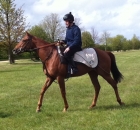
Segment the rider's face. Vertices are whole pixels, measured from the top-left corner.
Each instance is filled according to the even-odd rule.
[[[66,27],[69,27],[70,26],[70,22],[69,21],[65,21]]]

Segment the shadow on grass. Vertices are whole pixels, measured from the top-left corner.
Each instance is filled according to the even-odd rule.
[[[6,118],[12,116],[12,114],[8,113],[6,113],[0,112],[0,118]]]
[[[20,70],[0,70],[0,73],[8,72],[12,72],[19,71],[17,72],[22,71],[26,71],[27,69],[22,70],[24,69]]]
[[[10,63],[4,64],[2,64],[6,66],[7,65],[12,65],[10,66],[14,65],[12,66],[17,65],[33,65],[42,64],[42,62],[18,62],[20,63],[8,64]]]
[[[140,104],[138,103],[129,103],[131,104],[127,104],[120,106],[121,105],[116,105],[102,106],[97,106],[94,108],[90,110],[97,110],[95,109],[100,110],[104,110],[115,109],[119,109],[117,110],[121,109],[119,110],[123,109],[127,109],[132,108],[130,109],[136,108],[140,108]]]
[[[33,63],[15,63],[12,65],[21,66],[25,66],[32,65],[43,64],[40,62],[37,62]],[[27,71],[27,69],[22,69],[24,68],[20,69],[21,68],[15,69],[15,67],[12,71],[12,69],[2,70],[0,70],[0,74],[2,72],[8,72],[21,71]]]
[[[99,106],[98,105],[95,107],[91,109],[87,108],[88,109],[90,110],[88,111],[97,111],[95,110],[99,111],[97,110],[102,111],[115,110],[116,110],[131,109],[129,108],[133,109],[136,108],[140,108],[140,104],[138,103],[131,103],[133,104],[129,103],[131,104],[126,104],[121,106],[119,105],[113,105]],[[71,109],[69,110],[68,108],[68,111],[72,111],[70,112],[77,111],[87,111],[83,108],[73,108],[75,109]]]
[[[15,63],[12,65],[31,65],[42,64],[41,62],[35,62],[31,63]]]

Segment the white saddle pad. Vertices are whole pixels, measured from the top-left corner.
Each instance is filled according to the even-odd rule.
[[[98,62],[98,60],[96,52],[93,48],[88,48],[84,49],[81,51],[75,53],[73,60],[79,62],[80,62],[92,68],[95,68],[97,66]]]

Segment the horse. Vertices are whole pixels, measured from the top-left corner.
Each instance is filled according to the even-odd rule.
[[[27,32],[26,33],[22,40],[17,44],[13,50],[13,54],[17,54],[25,52],[30,52],[35,51],[38,55],[43,65],[43,70],[46,76],[46,81],[44,85],[41,90],[37,107],[36,112],[40,112],[43,101],[44,94],[54,81],[57,80],[58,83],[60,88],[61,93],[64,103],[64,107],[63,112],[66,112],[69,106],[67,100],[66,96],[65,81],[67,75],[67,71],[68,65],[66,64],[61,64],[60,60],[60,56],[58,55],[58,51],[56,45],[56,43],[49,43],[32,35]],[[98,78],[99,75],[103,77],[113,88],[116,96],[117,101],[120,105],[124,105],[124,104],[121,100],[118,90],[117,85],[123,78],[123,76],[119,70],[116,64],[116,62],[114,54],[108,51],[104,51],[96,48],[94,48],[97,54],[98,58],[98,65],[94,68],[89,67],[81,63],[82,64],[77,64],[78,72],[74,74],[71,75],[71,77],[75,77],[84,75],[84,74],[88,73],[95,90],[95,94],[93,98],[92,102],[89,108],[91,109],[92,108],[96,106],[97,101],[99,93],[101,88],[99,83]]]

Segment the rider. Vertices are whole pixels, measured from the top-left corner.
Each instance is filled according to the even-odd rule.
[[[64,44],[65,42],[67,46],[65,50],[64,51],[64,56],[67,60],[71,67],[73,72],[71,73],[76,73],[78,70],[73,60],[73,58],[74,54],[78,51],[79,51],[83,50],[81,49],[82,43],[81,36],[81,32],[80,28],[76,25],[75,25],[74,21],[74,17],[71,12],[67,14],[63,17],[64,22],[65,20],[66,27],[67,27],[65,40],[63,40]]]

